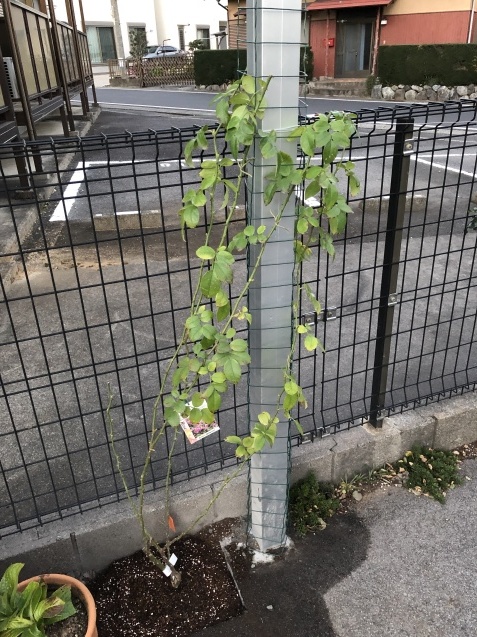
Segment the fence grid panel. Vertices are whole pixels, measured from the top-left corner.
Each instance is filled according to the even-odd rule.
[[[199,266],[195,251],[204,241],[205,222],[181,239],[178,211],[186,189],[199,182],[198,165],[188,169],[182,160],[184,147],[196,128],[37,142],[0,147],[0,216],[2,223],[0,253],[0,536],[11,534],[124,498],[109,444],[105,416],[109,384],[114,397],[113,415],[117,444],[130,486],[136,488],[159,384],[186,317]],[[445,105],[388,108],[358,113],[358,133],[344,157],[353,160],[362,183],[361,194],[349,202],[355,211],[343,236],[337,237],[334,261],[322,252],[304,264],[301,275],[321,300],[327,320],[312,317],[327,354],[298,351],[296,368],[310,404],[300,415],[301,425],[313,437],[359,425],[369,414],[394,136],[396,119],[407,115],[415,120],[414,147],[409,176],[384,413],[390,413],[475,388],[477,377],[475,343],[476,305],[476,232],[465,230],[471,221],[477,135],[476,104],[470,101]],[[177,482],[234,464],[233,447],[221,441],[229,434],[244,435],[247,421],[246,381],[225,397],[219,416],[221,432],[192,445],[180,440],[174,453],[173,480]],[[151,489],[163,485],[170,437],[159,446],[149,479]],[[238,255],[239,271],[231,293],[236,296],[246,271],[246,258]],[[246,223],[243,196],[233,223],[238,230]],[[24,157],[27,168],[21,180],[12,169],[18,156]],[[223,230],[223,217],[216,218],[211,240]],[[218,140],[224,155],[229,151],[222,140]],[[293,435],[293,444],[301,443],[300,435]],[[234,166],[226,169],[233,178]]]

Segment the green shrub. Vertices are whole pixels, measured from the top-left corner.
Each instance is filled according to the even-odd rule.
[[[408,473],[408,477],[403,485],[416,493],[427,494],[439,502],[444,503],[446,491],[463,482],[458,473],[458,457],[451,452],[442,450],[434,450],[428,447],[414,447],[411,451],[406,452],[404,458],[398,461],[396,467],[405,469]]]
[[[476,65],[477,53],[477,44],[442,44],[440,45],[407,45],[383,46],[379,47],[378,66],[378,75],[384,85],[402,84],[409,85],[415,84],[420,85],[428,84],[431,79],[435,83],[448,86],[467,85],[477,82],[477,69]]]
[[[195,81],[196,85],[219,85],[233,81],[238,78],[238,69],[246,70],[246,51],[241,49],[229,49],[227,50],[207,50],[194,52],[194,65]]]
[[[366,79],[366,94],[369,96],[373,95],[372,94],[373,87],[376,85],[377,81],[377,77],[373,75],[369,75]]]
[[[227,50],[207,50],[203,51],[197,50],[194,53],[194,67],[195,81],[196,85],[219,85],[231,82],[235,80],[239,77],[239,70],[245,71],[247,64],[247,51],[244,49],[229,49]],[[310,47],[301,47],[300,62],[300,71],[306,73],[307,80],[311,79],[313,72],[313,54]]]
[[[290,523],[299,535],[305,535],[307,532],[323,528],[325,519],[333,515],[340,505],[339,501],[334,494],[334,489],[333,485],[322,483],[318,483],[315,474],[311,472],[304,478],[296,482],[290,489],[288,512]]]

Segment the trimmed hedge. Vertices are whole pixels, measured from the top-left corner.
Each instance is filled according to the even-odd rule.
[[[240,49],[229,49],[227,50],[203,50],[194,52],[194,73],[196,85],[219,85],[233,81],[238,78],[237,70],[246,68],[246,50]]]
[[[238,69],[243,70],[247,67],[247,51],[244,49],[230,49],[226,50],[203,50],[194,52],[194,67],[195,81],[196,85],[219,85],[233,81],[238,78]],[[301,47],[301,69],[304,69],[307,75],[307,80],[311,79],[313,71],[313,54],[310,47]]]
[[[443,44],[441,45],[409,45],[383,46],[379,47],[378,68],[378,75],[383,85],[392,85],[403,84],[411,85],[438,84],[447,86],[468,85],[477,82],[477,44]]]

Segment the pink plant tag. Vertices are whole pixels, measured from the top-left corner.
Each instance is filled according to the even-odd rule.
[[[198,423],[191,423],[189,418],[181,418],[180,421],[181,426],[189,442],[193,444],[205,437],[219,430],[219,425],[215,421],[209,424],[202,421]],[[204,409],[207,405],[205,400],[199,409]],[[189,402],[188,406],[192,406]]]

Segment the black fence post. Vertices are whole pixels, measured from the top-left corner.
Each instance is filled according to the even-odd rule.
[[[396,127],[387,222],[377,328],[375,353],[373,371],[371,403],[369,421],[374,427],[381,428],[384,416],[382,412],[385,406],[385,401],[394,313],[394,307],[397,302],[397,285],[406,201],[410,163],[410,156],[414,150],[414,144],[412,140],[414,119],[410,118],[398,118],[396,122]]]

